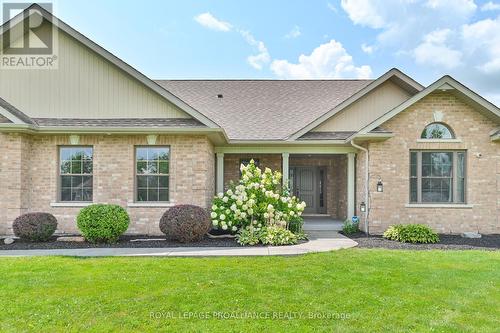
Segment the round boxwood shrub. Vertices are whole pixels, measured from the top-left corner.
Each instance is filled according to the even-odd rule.
[[[39,212],[30,213],[24,214],[16,218],[13,223],[13,231],[16,236],[23,240],[34,241],[48,241],[55,231],[57,227],[57,220],[52,214]]]
[[[405,224],[407,225],[398,224],[390,227],[384,232],[383,237],[390,240],[393,240],[405,243],[435,243],[439,242],[439,236],[429,227],[425,225],[419,224]]]
[[[119,238],[128,228],[130,221],[129,216],[125,209],[117,205],[99,204],[93,204],[81,209],[77,217],[77,224],[78,228],[86,240],[93,243],[115,243]]]
[[[190,205],[177,205],[166,211],[160,220],[159,226],[161,231],[168,236],[183,243],[200,241],[209,230],[211,226],[210,216],[206,210],[198,206]]]

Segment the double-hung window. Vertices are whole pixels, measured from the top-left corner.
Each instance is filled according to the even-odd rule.
[[[136,201],[141,202],[165,202],[169,201],[169,170],[170,148],[157,146],[153,147],[136,147]]]
[[[60,186],[59,196],[59,200],[63,202],[92,202],[93,198],[93,147],[59,147],[60,174],[60,178],[59,182]]]
[[[466,166],[466,155],[465,151],[410,151],[410,203],[465,203],[466,199],[465,191],[466,181],[465,164]]]

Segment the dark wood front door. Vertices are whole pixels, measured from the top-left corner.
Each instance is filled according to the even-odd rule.
[[[295,195],[307,204],[304,213],[318,213],[318,193],[317,168],[313,167],[296,167],[294,172],[295,176]]]

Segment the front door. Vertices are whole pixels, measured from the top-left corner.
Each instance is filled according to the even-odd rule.
[[[295,167],[295,195],[307,204],[304,213],[318,213],[318,194],[317,179],[318,169],[314,167]]]

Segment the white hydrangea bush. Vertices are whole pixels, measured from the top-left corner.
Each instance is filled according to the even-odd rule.
[[[294,196],[290,196],[286,187],[282,188],[280,184],[282,176],[280,172],[273,172],[267,167],[263,173],[255,164],[252,159],[247,166],[241,165],[241,176],[238,184],[230,186],[230,189],[223,193],[219,193],[214,199],[211,211],[211,218],[214,227],[218,229],[227,230],[235,233],[244,228],[251,228],[258,231],[260,228],[273,227],[279,227],[284,229],[288,229],[290,221],[301,218],[302,213],[307,205]]]

